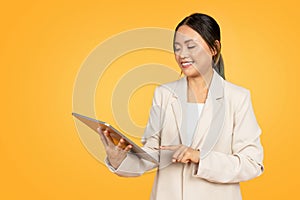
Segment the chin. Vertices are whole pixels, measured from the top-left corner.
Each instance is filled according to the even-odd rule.
[[[188,77],[196,77],[200,76],[200,73],[196,70],[182,70],[183,74]]]

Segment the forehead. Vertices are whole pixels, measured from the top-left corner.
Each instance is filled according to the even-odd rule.
[[[194,41],[199,42],[203,44],[205,44],[205,42],[204,40],[199,33],[194,30],[188,26],[187,25],[183,25],[179,27],[175,35],[175,42],[180,43],[191,40]]]

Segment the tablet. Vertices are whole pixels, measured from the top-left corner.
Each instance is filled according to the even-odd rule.
[[[130,152],[135,154],[139,157],[143,159],[147,160],[153,163],[158,164],[157,160],[155,159],[149,154],[119,131],[113,127],[109,124],[105,122],[101,121],[85,116],[81,115],[77,113],[72,113],[72,115],[78,119],[92,129],[98,134],[99,134],[97,130],[98,127],[101,127],[102,130],[108,129],[115,145],[117,145],[117,144],[122,137],[125,141],[126,146],[130,144],[131,146],[132,144],[132,150],[131,148]]]

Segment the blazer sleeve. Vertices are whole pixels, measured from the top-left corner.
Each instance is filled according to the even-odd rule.
[[[143,136],[142,138],[142,142],[144,146],[142,148],[149,154],[159,162],[159,157],[160,137],[161,128],[163,114],[162,109],[162,97],[160,87],[155,90],[150,112],[150,116]],[[149,161],[139,158],[136,154],[132,153],[128,153],[126,157],[118,168],[114,169],[110,164],[106,158],[105,162],[110,171],[120,176],[132,177],[141,175],[145,172],[157,167],[157,165]]]
[[[257,123],[254,113],[252,105],[249,91],[247,90],[246,94],[237,108],[235,113],[232,137],[232,154],[226,154],[221,152],[211,151],[206,157],[200,158],[200,162],[194,171],[194,176],[202,178],[212,182],[225,183],[235,183],[248,180],[259,176],[263,171],[263,149],[260,140],[261,129]]]

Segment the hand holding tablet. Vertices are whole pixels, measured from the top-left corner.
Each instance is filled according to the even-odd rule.
[[[116,129],[110,125],[108,123],[84,116],[77,113],[72,113],[72,115],[78,119],[99,134],[104,145],[109,160],[114,168],[117,168],[124,158],[126,158],[127,153],[132,153],[141,158],[149,161],[153,163],[158,164],[157,160],[155,159],[149,154],[120,132]]]
[[[118,142],[116,146],[113,139],[110,135],[110,133],[108,129],[102,130],[102,128],[98,126],[97,130],[100,136],[102,142],[105,147],[107,157],[112,167],[114,167],[116,170],[122,162],[126,157],[128,152],[132,149],[132,145],[128,144],[122,137]]]

